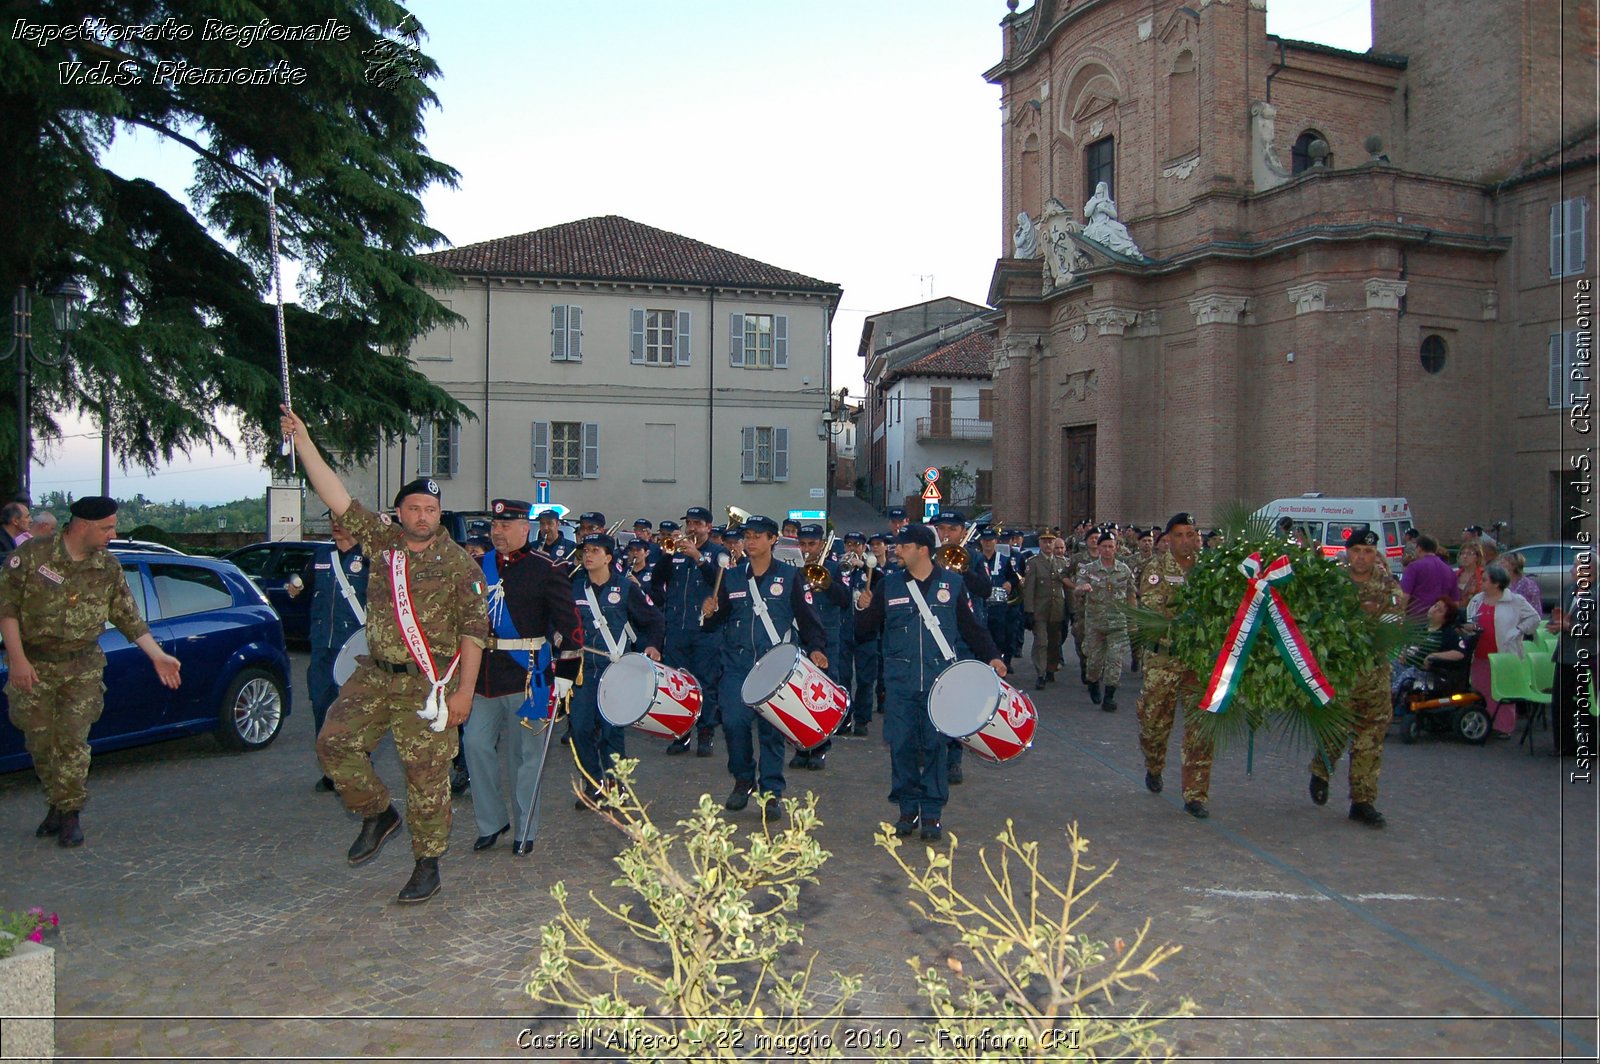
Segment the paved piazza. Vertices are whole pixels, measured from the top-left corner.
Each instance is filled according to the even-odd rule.
[[[945,817],[969,858],[1011,818],[1063,860],[1062,826],[1077,819],[1098,860],[1119,862],[1092,926],[1098,938],[1130,937],[1148,916],[1155,938],[1183,945],[1148,998],[1156,1011],[1187,994],[1203,1014],[1167,1027],[1184,1060],[1593,1058],[1596,1044],[1596,786],[1565,782],[1566,763],[1506,741],[1481,748],[1431,738],[1411,747],[1389,738],[1379,804],[1390,824],[1378,833],[1347,821],[1342,768],[1325,809],[1307,800],[1304,754],[1258,745],[1250,775],[1243,749],[1219,754],[1208,822],[1181,814],[1175,737],[1163,796],[1144,791],[1130,677],[1117,715],[1100,713],[1074,678],[1043,693],[1036,747],[1010,766],[969,765]],[[59,910],[57,1046],[63,1056],[105,1059],[539,1059],[516,1049],[515,1036],[543,1011],[522,992],[555,881],[605,889],[619,837],[595,815],[572,810],[564,758],[546,778],[544,827],[536,856],[513,860],[507,842],[475,855],[468,797],[457,799],[452,850],[441,863],[444,892],[430,904],[402,909],[392,901],[411,869],[408,838],[397,834],[377,860],[353,870],[343,856],[359,825],[329,795],[315,793],[310,713],[301,708],[273,748],[251,756],[224,755],[208,736],[104,756],[94,765],[83,849],[67,852],[31,834],[43,810],[31,772],[0,776],[2,904]],[[819,792],[823,844],[834,854],[804,898],[805,946],[822,952],[818,968],[863,974],[859,1026],[895,1025],[921,1010],[906,957],[942,964],[952,943],[913,915],[898,873],[869,838],[878,821],[890,818],[887,757],[876,721],[872,739],[839,739],[823,773],[790,772],[791,793]],[[665,758],[658,742],[630,733],[629,752],[642,757],[641,789],[664,821],[688,811],[702,790],[723,798],[729,786],[719,741],[716,759]],[[377,759],[385,778],[398,788],[399,768],[387,740]],[[754,807],[736,816],[755,827]]]

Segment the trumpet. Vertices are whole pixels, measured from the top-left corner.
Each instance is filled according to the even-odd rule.
[[[948,544],[940,548],[937,554],[938,564],[949,571],[962,574],[966,573],[971,563],[971,555],[966,546],[977,532],[978,525],[975,521],[968,529],[959,544]]]
[[[831,531],[816,559],[802,567],[801,574],[808,589],[813,592],[827,591],[832,585],[833,579],[823,562],[836,537]]]

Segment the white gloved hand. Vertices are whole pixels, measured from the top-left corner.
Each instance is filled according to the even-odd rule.
[[[572,680],[557,676],[554,681],[556,698],[563,699],[569,697],[574,685]]]

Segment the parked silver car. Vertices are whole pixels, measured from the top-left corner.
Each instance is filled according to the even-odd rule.
[[[1521,556],[1524,560],[1525,574],[1533,578],[1539,585],[1544,606],[1547,612],[1553,606],[1559,604],[1563,590],[1570,579],[1572,565],[1581,551],[1589,548],[1571,542],[1535,544],[1516,548],[1510,552]]]

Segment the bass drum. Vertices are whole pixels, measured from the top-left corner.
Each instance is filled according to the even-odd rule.
[[[609,665],[600,679],[597,696],[599,713],[609,723],[618,727],[632,727],[656,736],[676,741],[688,735],[698,719],[702,701],[701,686],[694,676],[686,671],[657,663],[643,653],[627,653]]]
[[[1028,696],[1005,682],[988,664],[973,659],[950,664],[937,678],[930,692],[928,711],[932,724],[941,734],[959,741],[977,756],[992,763],[1003,763],[1013,759],[1031,746],[1037,720],[1036,710]]]
[[[351,636],[340,650],[333,665],[332,674],[335,685],[342,687],[356,671],[358,657],[367,655],[369,651],[365,630],[361,628]]]
[[[762,656],[744,680],[741,689],[742,700],[782,733],[798,750],[809,750],[830,738],[843,722],[849,711],[849,694],[793,644],[781,643]]]

